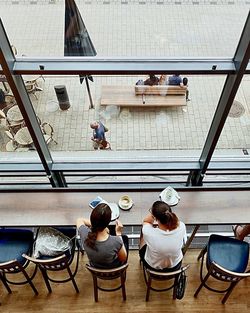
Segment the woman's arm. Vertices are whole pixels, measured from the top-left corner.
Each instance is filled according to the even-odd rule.
[[[76,222],[76,225],[79,230],[80,226],[84,225],[88,227],[91,227],[91,224],[89,219],[82,218],[78,218]]]
[[[118,252],[118,255],[117,255],[120,262],[125,262],[127,259],[127,252],[125,248],[124,243],[121,248]],[[121,237],[122,233],[123,225],[119,220],[116,220],[116,227],[115,232],[116,230],[116,235]]]
[[[143,226],[145,224],[149,224],[153,225],[154,224],[154,220],[155,220],[152,214],[150,212],[143,220]]]
[[[123,244],[121,248],[118,252],[118,256],[117,254],[119,261],[124,262],[128,261],[127,260],[127,254],[124,244]]]

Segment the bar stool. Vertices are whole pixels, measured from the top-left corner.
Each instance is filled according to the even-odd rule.
[[[203,286],[204,287],[211,291],[219,293],[225,293],[222,302],[224,304],[239,281],[245,278],[250,277],[250,270],[245,272],[248,264],[249,256],[249,244],[243,241],[228,237],[212,234],[209,239],[207,246],[199,253],[198,260],[202,258],[200,270],[200,277],[201,283],[194,295],[196,298]],[[229,283],[228,287],[222,290],[216,289],[208,285],[207,281],[210,276],[218,280],[223,281]],[[206,254],[206,263],[207,273],[203,278],[203,272],[204,258]]]
[[[23,253],[30,255],[32,254],[33,244],[33,232],[29,230],[21,229],[0,229],[0,278],[10,294],[12,292],[10,288],[9,284],[18,285],[29,284],[36,295],[39,294],[32,281],[37,271],[37,267],[35,267],[32,275],[30,277],[27,273],[25,269],[31,263],[22,256]],[[22,273],[25,279],[22,281],[16,281],[10,280],[9,275],[19,274],[17,273]]]

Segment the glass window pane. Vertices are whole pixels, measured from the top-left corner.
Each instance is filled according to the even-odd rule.
[[[45,173],[39,173],[41,174],[29,172],[25,173],[21,172],[14,171],[16,172],[9,172],[1,173],[0,178],[0,189],[16,188],[20,188],[21,186],[25,186],[25,188],[35,188],[33,187],[42,188],[52,188],[52,187],[48,178]]]
[[[84,79],[81,85],[79,75],[67,76],[45,76],[37,81],[38,85],[44,90],[37,92],[37,98],[30,94],[35,112],[41,121],[41,125],[48,124],[52,134],[52,138],[49,142],[49,148],[55,160],[63,160],[69,158],[80,161],[94,157],[97,161],[104,156],[101,152],[95,153],[94,148],[95,144],[91,139],[94,130],[89,125],[95,121],[99,121],[109,130],[105,134],[106,139],[110,144],[112,151],[105,153],[105,158],[134,159],[144,159],[159,160],[169,158],[184,158],[188,157],[198,159],[206,138],[224,83],[225,76],[192,75],[188,76],[189,101],[186,101],[186,88],[171,85],[145,86],[135,85],[139,80],[144,82],[150,78],[146,75],[134,76],[91,76],[91,79]],[[90,95],[92,100],[94,108],[91,108]],[[89,95],[86,82],[91,90]],[[167,77],[165,82],[169,82]]]
[[[244,75],[243,79],[237,93],[225,124],[217,145],[216,150],[217,155],[221,152],[222,156],[224,151],[230,156],[237,157],[241,157],[246,156],[247,158],[250,153],[250,135],[249,137],[250,127],[250,75]]]
[[[113,1],[85,1],[75,0],[87,31],[93,44],[98,56],[159,57],[232,57],[234,53],[249,10],[249,3],[245,1],[225,1],[221,4],[214,5],[208,1],[180,1],[181,5],[169,4],[169,1],[161,1],[129,2],[120,3]],[[5,1],[1,6],[1,16],[11,43],[16,47],[19,56],[64,56],[64,38],[65,10],[64,1],[56,1],[52,4],[48,1],[42,3],[38,1],[33,4],[26,3],[14,4],[17,2]],[[86,32],[75,37],[75,42],[79,42],[79,36],[84,36]]]

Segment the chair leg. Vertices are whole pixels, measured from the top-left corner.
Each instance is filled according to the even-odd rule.
[[[152,279],[151,280],[151,276],[149,276],[147,282],[147,288],[146,297],[146,301],[150,300],[149,299],[150,292]]]
[[[38,295],[38,292],[33,283],[31,279],[23,268],[21,270],[27,281],[33,290],[36,295]]]
[[[176,292],[178,280],[178,276],[176,276],[174,280],[173,295],[173,300],[176,300]]]
[[[48,277],[48,276],[45,269],[41,268],[40,269],[45,282],[47,288],[49,293],[53,292],[52,291]]]
[[[79,292],[79,290],[73,275],[69,267],[67,267],[67,270],[72,282],[75,289],[78,294]]]
[[[123,300],[126,301],[126,290],[125,285],[126,275],[125,277],[126,273],[124,276],[124,272],[121,276],[121,280],[122,292]]]
[[[205,246],[200,252],[197,258],[198,262],[203,255],[204,257],[204,255],[207,251],[207,246]]]
[[[225,304],[227,300],[232,292],[235,286],[237,285],[238,281],[237,282],[233,282],[231,283],[229,288],[227,292],[223,298],[222,300],[222,304]]]
[[[200,286],[199,286],[194,295],[194,297],[197,297],[200,291],[205,284],[205,283],[209,277],[210,276],[210,272],[209,271],[201,282]]]
[[[12,292],[8,284],[2,275],[0,273],[0,279],[7,290],[9,294],[10,293],[11,295]]]
[[[97,277],[93,275],[92,278],[93,276],[93,282],[94,290],[94,294],[95,302],[98,302],[98,290],[97,281]]]

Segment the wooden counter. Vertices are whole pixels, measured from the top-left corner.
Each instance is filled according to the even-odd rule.
[[[30,226],[53,225],[74,225],[77,218],[82,216],[88,217],[91,211],[88,203],[98,195],[107,201],[112,202],[117,202],[124,192],[102,192],[68,191],[52,191],[22,191],[8,192],[0,191],[0,211],[1,213],[0,226]],[[181,199],[178,205],[172,209],[184,223],[192,225],[213,224],[241,224],[250,223],[250,192],[246,190],[234,191],[199,191],[191,190],[178,191]],[[150,191],[143,191],[139,192],[128,192],[127,194],[133,199],[134,205],[130,211],[124,211],[120,210],[120,218],[124,225],[140,225],[144,216],[148,213],[148,210],[154,201],[158,200],[160,192]]]

